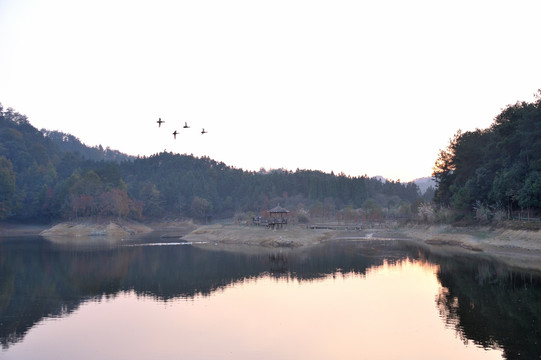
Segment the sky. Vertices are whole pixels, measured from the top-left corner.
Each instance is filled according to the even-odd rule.
[[[89,146],[101,145],[132,155],[149,156],[164,151],[208,157],[245,170],[285,168],[289,170],[308,169],[358,176],[379,176],[405,182],[430,175],[439,153],[459,129],[463,131],[488,128],[503,108],[518,101],[535,101],[534,95],[541,86],[541,54],[539,20],[541,1],[427,0],[331,0],[149,0],[0,0],[0,104],[28,116],[30,123],[38,129],[57,130],[74,135]],[[158,117],[166,122],[158,128]],[[180,133],[175,140],[172,134],[176,129]],[[191,128],[181,128],[186,121]]]

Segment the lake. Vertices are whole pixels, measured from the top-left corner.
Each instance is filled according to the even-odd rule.
[[[226,251],[212,244],[192,245],[156,238],[111,244],[97,240],[87,247],[53,244],[39,236],[0,239],[0,359],[392,359],[541,359],[541,277],[539,273],[510,268],[485,256],[443,256],[417,244],[404,241],[345,241],[302,249],[267,249],[250,247],[237,251]]]

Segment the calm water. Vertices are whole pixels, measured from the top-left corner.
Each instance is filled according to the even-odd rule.
[[[79,247],[56,245],[40,238],[0,239],[0,359],[372,359],[541,359],[541,278],[539,274],[513,270],[484,257],[445,258],[407,242],[347,242],[303,250],[277,250],[254,254],[219,251],[211,244],[197,247],[148,239],[141,243]]]

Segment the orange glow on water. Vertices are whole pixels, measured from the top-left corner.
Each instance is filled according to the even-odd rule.
[[[385,263],[379,267],[370,269],[365,276],[354,274],[339,274],[312,281],[298,281],[268,277],[246,280],[207,296],[163,302],[129,293],[122,293],[113,298],[86,303],[66,318],[45,320],[29,331],[24,342],[16,344],[1,354],[6,359],[92,359],[103,358],[128,359],[390,359],[502,359],[502,353],[497,350],[485,350],[472,345],[465,345],[452,329],[447,328],[439,314],[435,299],[441,288],[435,275],[437,267],[421,262],[403,261],[396,264]],[[46,348],[48,353],[39,351]]]

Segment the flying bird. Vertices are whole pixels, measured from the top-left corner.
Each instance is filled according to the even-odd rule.
[[[205,131],[204,127],[201,132],[202,135],[206,133],[207,133],[209,132]]]
[[[159,120],[157,122],[159,126],[160,127],[162,126],[160,125],[166,121],[162,121],[160,117]]]
[[[185,126],[184,124],[183,128],[189,128],[189,125],[188,127],[187,122],[185,122]]]
[[[176,135],[179,134],[176,130],[172,133],[174,135],[174,139],[176,139]]]

